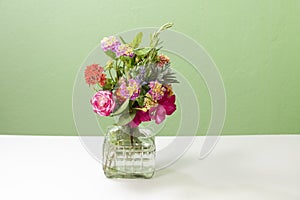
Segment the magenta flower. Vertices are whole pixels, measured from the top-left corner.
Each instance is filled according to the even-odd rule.
[[[175,110],[176,110],[176,106],[175,101],[176,101],[176,97],[175,95],[169,96],[167,93],[162,99],[158,101],[159,104],[163,106],[165,110],[167,115],[172,115]]]
[[[149,113],[152,120],[155,120],[155,123],[158,124],[159,124],[165,120],[166,116],[167,115],[171,115],[176,109],[175,99],[175,95],[170,96],[166,95],[164,95],[164,97],[158,102],[159,104],[155,107],[150,108]]]
[[[130,127],[133,128],[138,127],[141,122],[150,121],[151,121],[151,120],[150,116],[149,111],[143,112],[145,111],[139,110],[136,113],[136,114],[134,118],[129,124]]]
[[[115,107],[115,103],[113,99],[112,94],[110,91],[98,91],[92,98],[90,101],[93,107],[94,112],[101,116],[109,116],[114,109]]]
[[[166,112],[165,108],[161,105],[156,106],[158,107],[154,107],[150,108],[149,112],[150,114],[151,120],[155,120],[155,123],[158,124],[159,124],[165,120],[166,116]]]

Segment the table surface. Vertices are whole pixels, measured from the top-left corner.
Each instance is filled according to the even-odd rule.
[[[148,180],[140,179],[135,180],[113,179],[107,179],[103,174],[100,163],[89,154],[82,145],[78,137],[48,136],[0,136],[0,200],[18,200],[22,199],[29,200],[66,200],[70,199],[74,200],[125,199],[133,200],[138,199],[148,200],[159,199],[167,200],[198,199],[209,200],[213,199],[232,200],[269,200],[300,200],[300,135],[286,135],[284,136],[222,136],[213,152],[203,160],[199,160],[199,145],[203,141],[204,137],[197,137],[194,143],[182,158],[168,168],[157,172],[153,178]],[[158,146],[162,146],[174,138],[170,137],[156,137]]]

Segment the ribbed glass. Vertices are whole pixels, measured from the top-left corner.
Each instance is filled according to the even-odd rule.
[[[144,129],[142,131],[138,128],[131,128],[128,126],[114,126],[108,129],[104,142],[103,149],[103,166],[104,174],[109,178],[150,178],[153,176],[155,169],[155,154],[156,150],[154,137],[149,137],[149,131]]]

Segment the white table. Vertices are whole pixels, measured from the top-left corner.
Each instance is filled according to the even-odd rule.
[[[105,199],[156,200],[160,199],[165,200],[183,200],[187,199],[220,200],[300,200],[300,135],[288,135],[286,136],[223,136],[210,156],[203,160],[199,160],[199,145],[203,138],[198,138],[185,155],[173,165],[164,170],[157,172],[153,179],[147,180],[142,179],[136,180],[111,180],[104,177],[100,164],[90,156],[80,143],[78,137],[24,136],[0,136],[0,200],[96,200]],[[168,137],[157,137],[158,145],[162,145],[172,138]]]

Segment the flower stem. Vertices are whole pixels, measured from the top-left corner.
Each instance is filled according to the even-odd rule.
[[[109,69],[109,74],[112,80],[115,82],[115,81],[111,73],[111,69]]]
[[[130,130],[130,139],[131,145],[133,148],[133,132],[131,128]]]

